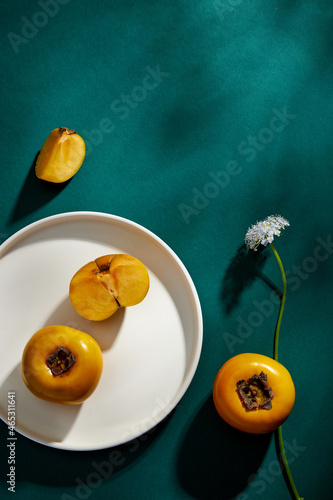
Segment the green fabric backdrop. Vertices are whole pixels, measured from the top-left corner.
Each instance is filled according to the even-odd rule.
[[[243,352],[258,352],[271,356],[276,314],[265,315],[252,328],[253,314],[272,292],[261,280],[255,280],[238,298],[230,300],[233,286],[224,279],[230,263],[243,242],[247,227],[266,216],[279,213],[292,223],[276,244],[288,275],[289,289],[281,331],[280,360],[292,373],[297,393],[294,410],[283,427],[289,461],[299,493],[307,500],[328,499],[332,491],[332,368],[332,280],[333,276],[332,219],[333,3],[328,0],[242,0],[154,1],[4,0],[0,5],[2,86],[0,123],[2,136],[0,181],[1,241],[29,223],[57,213],[86,210],[111,213],[135,221],[157,234],[178,254],[192,276],[201,301],[204,324],[204,341],[200,362],[191,386],[175,411],[160,426],[133,443],[97,452],[67,452],[47,448],[18,435],[17,446],[16,499],[173,499],[288,500],[289,493],[278,467],[273,435],[253,437],[233,431],[217,416],[210,397],[216,372],[230,356]],[[35,177],[33,168],[36,155],[52,129],[63,125],[77,130],[87,143],[87,156],[78,174],[64,186],[43,185]],[[6,424],[0,421],[1,497],[10,498],[7,481]],[[282,283],[274,257],[268,257],[264,270],[272,281]],[[244,340],[237,333],[245,322],[253,330]],[[239,340],[230,344],[226,332]]]

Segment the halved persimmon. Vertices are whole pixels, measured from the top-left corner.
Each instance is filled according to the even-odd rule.
[[[53,130],[44,143],[38,156],[35,168],[35,172],[37,177],[43,180],[54,183],[62,183],[74,176],[81,166],[85,157],[85,144],[83,139],[73,130],[66,127],[61,127]]]
[[[110,254],[98,258],[93,261],[88,263],[78,270],[71,280],[69,290],[69,296],[73,306],[78,313],[85,318],[90,320],[99,321],[106,319],[113,315],[120,307],[127,307],[137,305],[144,299],[148,292],[149,286],[149,275],[147,270],[143,263],[134,257],[126,254]]]

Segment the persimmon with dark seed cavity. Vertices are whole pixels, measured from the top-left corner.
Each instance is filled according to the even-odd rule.
[[[101,349],[93,337],[86,333],[64,325],[55,325],[42,328],[33,335],[26,345],[23,353],[21,367],[23,381],[32,394],[41,399],[54,403],[66,405],[73,405],[81,403],[91,396],[98,384],[102,373],[103,361]]]
[[[289,371],[279,362],[264,355],[252,353],[243,353],[233,357],[226,361],[216,376],[213,387],[213,401],[220,416],[230,425],[241,431],[254,434],[263,434],[272,431],[281,425],[288,417],[292,410],[295,400],[295,387]]]

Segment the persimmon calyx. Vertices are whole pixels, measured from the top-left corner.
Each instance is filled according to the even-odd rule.
[[[76,354],[71,354],[70,350],[62,346],[58,349],[51,355],[47,358],[46,363],[49,368],[54,376],[57,376],[62,374],[69,370],[76,361]]]
[[[242,402],[247,410],[263,409],[268,410],[272,409],[272,400],[274,396],[272,389],[267,387],[267,375],[262,371],[259,375],[255,374],[249,379],[247,381],[243,379],[236,383],[237,391],[239,395]]]
[[[59,130],[62,134],[62,132],[66,132],[69,135],[78,133],[74,130],[70,129],[66,127],[59,127]]]

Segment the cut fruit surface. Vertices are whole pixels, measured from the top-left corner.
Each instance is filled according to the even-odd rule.
[[[82,165],[85,155],[85,144],[82,138],[75,131],[65,127],[61,127],[53,130],[44,143],[37,159],[35,170],[36,176],[41,179],[49,182],[58,183],[62,183],[72,178]]]
[[[139,303],[144,299],[148,292],[149,286],[149,275],[145,266],[137,258],[124,254],[110,254],[98,258],[82,267],[73,277],[70,283],[69,294],[72,305],[79,314],[85,318],[96,321],[100,321],[108,318],[114,314],[119,307],[126,307],[133,306]]]

